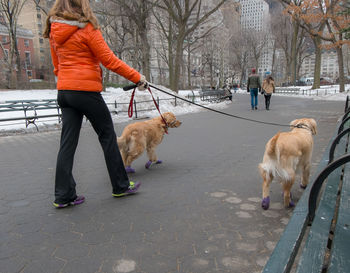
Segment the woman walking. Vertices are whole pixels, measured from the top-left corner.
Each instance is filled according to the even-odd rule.
[[[72,174],[74,156],[78,142],[83,116],[87,117],[98,136],[99,141],[102,147],[112,186],[112,196],[119,197],[135,193],[141,184],[129,181],[116,141],[116,137],[111,116],[106,104],[101,95],[102,87],[102,70],[99,64],[137,84],[141,90],[145,90],[147,83],[145,77],[116,57],[105,42],[101,32],[96,18],[91,8],[88,0],[56,0],[56,1],[47,18],[44,36],[50,40],[52,60],[54,67],[54,73],[57,77],[57,85],[58,95],[57,100],[62,112],[62,128],[60,146],[57,159],[55,183],[55,200],[53,204],[56,208],[62,208],[83,203],[85,198],[76,194],[76,183]]]
[[[275,86],[274,81],[272,77],[273,76],[268,76],[268,77],[264,79],[262,86],[262,93],[264,94],[265,100],[265,104],[266,110],[269,110],[271,97],[273,95],[271,94],[275,92]]]

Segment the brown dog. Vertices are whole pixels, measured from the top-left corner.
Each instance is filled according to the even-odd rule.
[[[124,130],[121,136],[117,138],[118,144],[127,173],[133,173],[136,171],[131,167],[131,163],[141,155],[146,148],[149,160],[145,166],[148,170],[152,163],[160,164],[163,161],[158,160],[155,152],[155,148],[161,143],[164,135],[167,131],[168,128],[176,128],[180,126],[181,122],[177,120],[174,114],[170,112],[167,112],[162,115],[165,121],[165,123],[161,117],[156,117],[150,120],[130,124],[124,128]]]
[[[283,187],[284,203],[284,207],[292,207],[295,205],[291,199],[290,190],[295,180],[296,172],[301,171],[302,173],[302,180],[300,186],[305,189],[309,181],[310,168],[311,164],[311,159],[313,147],[313,137],[311,136],[317,134],[317,125],[315,119],[304,118],[293,120],[290,124],[292,128],[290,132],[279,132],[267,142],[263,159],[263,162],[259,164],[259,170],[263,180],[262,190],[263,192],[262,208],[266,210],[269,208],[270,199],[269,194],[270,183],[275,178],[279,179]]]

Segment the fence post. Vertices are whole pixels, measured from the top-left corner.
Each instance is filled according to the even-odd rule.
[[[137,118],[137,109],[136,104],[137,106],[136,100],[134,100],[134,104],[135,116],[136,120]]]
[[[177,104],[177,100],[176,99],[178,98],[174,97],[174,103],[176,108]]]
[[[157,98],[157,102],[159,108],[159,105],[160,101],[158,95]]]

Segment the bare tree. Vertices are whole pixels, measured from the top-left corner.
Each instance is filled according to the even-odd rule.
[[[0,24],[5,26],[8,30],[10,41],[10,48],[8,56],[9,68],[9,81],[8,86],[11,88],[16,88],[21,81],[22,75],[20,54],[18,49],[17,38],[17,28],[18,18],[21,12],[23,7],[27,0],[0,0],[0,14],[4,21],[0,21]],[[16,70],[16,76],[13,75],[14,70]]]
[[[245,36],[246,42],[246,44],[248,47],[250,54],[251,61],[250,64],[255,67],[258,72],[259,64],[260,60],[263,54],[269,40],[268,38],[268,34],[267,32],[257,31],[256,31],[252,29],[249,30],[250,34]]]
[[[316,55],[321,53],[317,52],[318,48],[324,47],[335,48],[337,52],[338,59],[339,77],[340,90],[342,93],[345,89],[344,82],[344,69],[342,47],[345,44],[350,42],[344,40],[343,33],[344,27],[348,27],[349,23],[349,20],[347,16],[344,12],[346,8],[343,4],[344,1],[340,0],[331,0],[327,1],[319,0],[302,0],[297,7],[294,3],[288,3],[287,10],[288,14],[293,18],[293,22],[296,22],[310,34],[316,44]],[[321,39],[331,43],[327,45],[321,45]],[[316,79],[315,78],[313,88],[319,87],[319,83],[315,83]],[[315,73],[317,72],[315,68]],[[286,1],[288,0],[281,0]]]
[[[170,39],[175,37],[174,42],[169,41],[170,46],[174,43],[175,53],[170,55],[169,56],[169,72],[170,88],[177,92],[179,88],[179,84],[178,80],[180,76],[180,71],[183,61],[184,40],[191,35],[198,26],[206,20],[224,4],[228,0],[221,0],[210,9],[207,11],[203,11],[203,4],[201,0],[161,0],[155,5],[169,15],[168,16],[169,24],[167,25],[164,24],[164,29],[170,34],[166,36]],[[174,61],[170,60],[173,55]],[[191,24],[188,22],[191,17]],[[162,21],[159,17],[157,20]]]
[[[148,80],[150,77],[150,45],[148,37],[149,31],[149,20],[152,10],[154,6],[154,1],[142,0],[109,0],[116,4],[121,6],[123,10],[123,14],[118,14],[125,17],[129,20],[133,21],[136,27],[134,32],[136,32],[134,37],[141,53],[142,59],[142,72]]]
[[[231,62],[233,66],[237,72],[240,76],[239,84],[242,85],[244,80],[246,79],[246,71],[248,67],[248,63],[249,55],[250,51],[247,45],[248,35],[245,30],[244,31],[240,29],[235,32],[230,41],[230,52],[232,53],[231,58]]]

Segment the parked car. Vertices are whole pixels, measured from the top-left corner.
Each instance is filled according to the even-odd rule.
[[[324,77],[321,77],[320,80],[320,85],[330,85],[334,84],[332,79]]]
[[[299,82],[305,85],[313,85],[314,79],[313,77],[303,77],[299,79]]]

